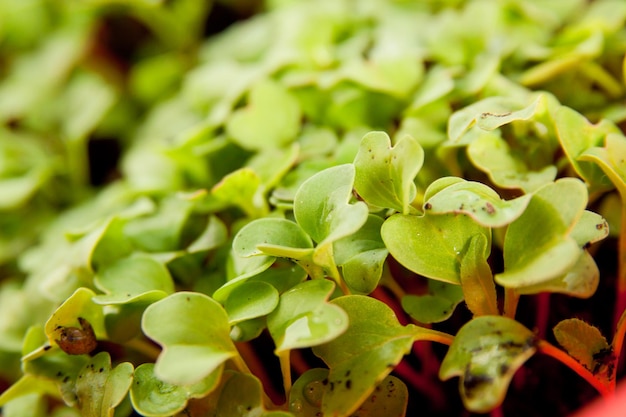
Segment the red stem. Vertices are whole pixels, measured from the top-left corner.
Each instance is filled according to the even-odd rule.
[[[608,397],[612,395],[614,390],[614,386],[613,388],[597,378],[590,371],[564,351],[556,347],[544,340],[540,340],[537,345],[538,351],[551,357],[559,361],[571,369],[584,379],[591,385],[604,397]]]

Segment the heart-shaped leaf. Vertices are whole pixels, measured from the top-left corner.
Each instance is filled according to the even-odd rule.
[[[230,328],[227,314],[218,302],[203,294],[187,292],[178,292],[152,304],[145,310],[142,321],[142,328],[145,334],[164,348],[155,363],[155,376],[161,380],[176,385],[186,385],[195,383],[205,378],[227,360],[237,355],[237,351],[230,338]]]
[[[330,369],[325,388],[321,407],[323,415],[349,415],[357,410],[376,388],[410,350],[415,340],[419,340],[432,331],[411,325],[405,326],[400,325],[393,311],[383,303],[368,296],[350,295],[335,299],[331,302],[344,310],[348,315],[350,324],[345,333],[331,341],[313,348],[314,353],[323,359]]]
[[[267,325],[276,345],[276,353],[298,348],[315,346],[333,339],[345,331],[348,325],[348,319],[344,311],[340,308],[327,302],[335,287],[332,281],[321,279],[315,279],[301,283],[282,294],[278,306],[267,318]]]
[[[533,333],[515,320],[499,316],[481,316],[472,320],[459,330],[442,363],[438,374],[443,381],[456,376],[460,377],[460,390],[465,407],[472,412],[486,413],[498,406],[503,401],[510,382],[517,369],[536,352],[535,337]]]
[[[581,181],[570,178],[565,178],[542,188],[534,194],[527,208],[519,218],[509,225],[504,241],[504,272],[495,276],[499,284],[511,288],[519,288],[539,284],[563,275],[574,266],[579,258],[581,250],[576,241],[569,234],[575,224],[582,216],[587,203],[587,189]]]
[[[447,320],[453,313],[456,307],[463,299],[463,291],[460,285],[455,285],[440,281],[428,280],[428,293],[420,295],[407,295],[402,298],[401,303],[404,310],[414,319],[421,323],[437,323]]]
[[[426,277],[454,284],[460,285],[460,267],[462,257],[472,236],[482,233],[490,243],[491,239],[490,230],[476,223],[469,216],[452,214],[438,215],[427,214],[421,217],[397,214],[387,219],[382,226],[381,235],[391,255],[403,265],[410,270]],[[485,249],[484,259],[488,258],[490,247],[489,243]]]
[[[145,416],[170,416],[182,411],[185,407],[190,399],[204,397],[218,386],[222,373],[222,367],[220,366],[211,373],[199,381],[195,383],[187,385],[175,385],[164,381],[158,378],[154,369],[155,365],[151,363],[144,363],[135,370],[134,382],[131,387],[130,392],[130,397],[135,410]]]
[[[174,283],[167,268],[152,258],[144,255],[136,255],[124,258],[101,269],[93,281],[97,287],[107,294],[93,297],[93,302],[100,304],[122,304],[135,302],[143,300],[158,300],[174,292]]]
[[[228,120],[226,127],[227,134],[239,145],[247,149],[257,150],[275,147],[281,147],[288,144],[294,140],[300,128],[301,111],[297,101],[284,87],[277,83],[269,80],[264,80],[253,86],[249,93],[248,106],[234,112]]]
[[[424,205],[424,209],[434,214],[453,213],[460,213],[468,215],[481,225],[493,228],[507,225],[520,216],[530,201],[531,195],[525,195],[508,201],[502,200],[495,190],[482,183],[462,180],[448,186],[437,192],[425,191],[430,196]],[[435,183],[436,189],[440,187]]]
[[[393,376],[389,375],[378,385],[374,391],[351,416],[356,417],[373,417],[377,416],[396,417],[405,417],[408,400],[408,390],[405,384],[399,379]],[[307,371],[295,382],[290,392],[289,405],[289,410],[298,417],[316,417],[321,415],[321,406],[324,393],[330,389],[327,369],[315,368]]]
[[[111,358],[107,352],[100,352],[95,356],[81,369],[76,380],[75,391],[78,407],[82,416],[89,417],[112,416],[115,409],[125,397],[130,387],[133,380],[133,366],[128,362],[124,362],[111,369]]]
[[[424,159],[424,152],[419,143],[409,136],[405,136],[392,147],[390,137],[385,132],[370,132],[363,137],[357,154],[354,161],[356,173],[354,187],[359,194],[366,202],[379,207],[391,208],[405,214],[409,214],[410,204],[416,196],[416,187],[413,181],[422,166]]]

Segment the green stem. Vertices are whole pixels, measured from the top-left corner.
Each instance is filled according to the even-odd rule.
[[[430,341],[439,343],[450,346],[454,340],[454,336],[446,333],[431,329],[416,326],[419,330],[418,337],[415,338],[415,341]]]
[[[552,357],[571,369],[584,379],[591,385],[604,397],[610,397],[615,389],[606,384],[594,376],[592,372],[590,371],[564,351],[558,348],[546,341],[540,340],[537,346],[539,352]]]
[[[518,292],[514,289],[509,288],[505,288],[504,301],[504,307],[503,316],[513,319],[515,318],[517,308],[519,301],[520,296]]]
[[[140,338],[134,338],[125,343],[125,346],[134,350],[142,354],[151,359],[156,360],[161,352],[161,348],[158,347],[144,339]]]
[[[277,354],[280,364],[283,381],[283,385],[285,393],[285,397],[289,398],[290,391],[292,386],[290,353],[290,349],[285,351],[282,351]]]

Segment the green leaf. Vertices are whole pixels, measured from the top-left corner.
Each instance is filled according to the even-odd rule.
[[[98,304],[123,304],[146,300],[158,300],[174,292],[174,284],[168,270],[159,262],[145,255],[138,254],[112,263],[101,269],[94,279],[95,285],[107,294],[93,297],[93,301]]]
[[[582,115],[569,107],[562,106],[557,112],[555,116],[559,141],[570,163],[575,170],[589,185],[592,191],[601,191],[609,189],[617,185],[612,177],[604,175],[602,164],[584,155],[593,148],[600,147],[607,135],[619,133],[619,129],[613,124],[605,120],[593,125]]]
[[[461,282],[464,298],[468,308],[475,316],[482,315],[498,315],[499,311],[495,285],[491,269],[484,254],[489,252],[486,247],[489,243],[484,235],[475,235],[471,240],[467,251],[462,259],[460,272]]]
[[[344,279],[349,289],[353,292],[365,294],[371,293],[376,287],[382,275],[383,266],[388,254],[387,250],[380,235],[380,230],[384,220],[380,216],[369,215],[366,223],[354,234],[334,242],[333,249],[335,261],[342,269]]]
[[[79,321],[84,320],[91,327],[96,338],[105,338],[105,333],[103,307],[93,302],[93,298],[96,294],[91,290],[87,288],[79,288],[55,311],[45,324],[45,332],[48,338],[48,341],[51,346],[59,346],[58,341],[63,339],[63,334],[69,329],[78,329],[84,326]],[[78,339],[74,341],[79,351],[82,340]]]
[[[0,404],[2,404],[2,413],[3,417],[21,417],[25,416],[34,417],[47,417],[47,400],[40,392],[22,395],[11,400],[5,402],[0,399]]]
[[[209,400],[214,405],[213,409],[219,410],[219,417],[294,417],[291,413],[280,411],[269,411],[264,405],[262,399],[263,394],[261,382],[253,375],[249,374],[244,374],[232,371],[225,371],[224,374],[221,387],[212,394]]]
[[[416,187],[413,181],[422,166],[424,159],[424,152],[419,143],[409,136],[405,136],[392,147],[390,137],[385,132],[371,132],[363,137],[357,154],[354,161],[356,173],[354,187],[359,194],[366,202],[379,207],[392,208],[407,215],[410,210],[410,205],[416,194]]]
[[[100,352],[95,356],[81,369],[76,380],[75,391],[77,398],[78,407],[82,416],[89,417],[112,416],[114,410],[121,402],[125,397],[133,380],[133,366],[128,362],[124,362],[111,369],[111,358],[107,352]]]
[[[227,134],[238,144],[244,148],[254,150],[285,146],[294,140],[300,128],[301,111],[297,101],[284,87],[277,83],[269,80],[264,80],[256,84],[250,91],[247,107],[235,111],[228,121],[226,127]]]
[[[529,104],[525,106],[520,100],[508,97],[494,96],[496,97],[489,97],[470,105],[454,113],[450,118],[448,124],[448,136],[450,141],[457,142],[461,139],[464,133],[473,126],[477,125],[484,130],[493,130],[505,124],[518,120],[528,120],[534,115],[541,96],[538,97]]]
[[[382,227],[381,235],[391,255],[403,265],[410,270],[426,277],[454,284],[460,284],[460,270],[461,262],[470,240],[474,235],[483,234],[489,243],[491,238],[490,230],[476,223],[469,216],[452,214],[438,215],[427,214],[421,217],[397,214],[387,219]],[[489,255],[490,245],[486,245],[485,259]]]
[[[32,397],[35,396],[39,397],[46,394],[51,396],[58,395],[58,389],[57,385],[54,381],[47,379],[38,377],[31,374],[25,374],[0,394],[0,406],[4,410],[10,408],[9,404],[16,401],[20,402],[29,399],[32,401]],[[19,404],[13,406],[21,408]]]
[[[177,250],[189,243],[187,233],[193,233],[194,239],[200,228],[194,223],[195,218],[192,214],[194,203],[177,195],[173,195],[163,199],[160,203],[157,211],[150,215],[132,219],[124,226],[124,234],[136,246],[149,252],[164,252]]]
[[[247,257],[265,254],[276,256],[290,256],[289,249],[313,249],[313,244],[310,238],[297,223],[285,219],[275,218],[265,218],[255,220],[249,223],[240,230],[235,237],[232,244],[235,255],[243,257]],[[294,251],[294,255],[301,252],[302,251]]]
[[[600,360],[605,358],[607,354],[612,354],[612,350],[607,341],[598,328],[589,324],[582,320],[575,318],[560,321],[553,329],[553,332],[557,341],[568,353],[589,370],[595,373],[602,364]]]
[[[472,412],[486,413],[501,404],[504,399],[509,384],[514,374],[536,351],[534,334],[516,321],[505,317],[497,316],[481,316],[472,320],[459,330],[442,363],[438,374],[443,381],[456,376],[460,377],[459,387],[465,407]]]
[[[193,398],[201,398],[205,396],[215,389],[219,384],[222,373],[222,367],[220,366],[207,376],[192,384],[184,385],[177,385],[166,382],[158,378],[154,370],[155,365],[151,363],[145,363],[137,367],[135,371],[134,381],[130,390],[130,397],[135,410],[145,416],[170,416],[175,414],[184,410],[189,400]]]
[[[238,286],[231,291],[224,303],[224,307],[228,315],[230,324],[232,325],[243,321],[267,315],[273,311],[279,302],[279,295],[277,290],[271,285],[262,281],[248,281]]]
[[[389,375],[378,385],[374,391],[351,416],[356,417],[365,417],[369,416],[404,417],[408,401],[408,390],[405,384],[399,379],[393,376]],[[320,415],[323,395],[330,389],[327,369],[315,368],[307,371],[295,382],[290,392],[289,403],[289,410],[299,417],[316,417]]]
[[[511,288],[520,288],[543,283],[563,275],[574,266],[579,258],[581,250],[576,241],[569,235],[575,224],[582,216],[587,203],[587,189],[581,181],[571,178],[565,178],[542,188],[534,194],[527,208],[519,218],[509,225],[504,241],[504,272],[496,275],[495,279],[501,285]]]
[[[223,177],[221,181],[212,188],[211,192],[216,198],[228,205],[232,205],[239,208],[250,217],[254,218],[261,217],[267,214],[268,208],[262,192],[261,181],[257,174],[250,168],[242,168]]]
[[[362,202],[350,203],[355,176],[355,167],[351,164],[346,164],[329,168],[316,174],[304,182],[297,191],[294,202],[294,213],[297,223],[320,247],[327,243],[331,243],[343,237],[348,236],[360,229],[367,220],[368,210],[366,204]]]
[[[299,266],[288,260],[286,260],[270,258],[270,262],[263,262],[260,268],[255,269],[231,279],[214,292],[213,298],[223,303],[234,289],[248,281],[258,281],[268,283],[278,290],[279,292],[283,292],[303,281],[307,276],[307,272]],[[239,258],[242,259],[264,259],[261,257],[253,257],[251,258]]]
[[[180,291],[152,304],[145,310],[142,321],[142,328],[145,334],[157,343],[161,345],[163,349],[155,364],[155,374],[160,380],[177,385],[184,385],[196,383],[209,375],[223,363],[238,354],[230,338],[230,328],[227,314],[219,303],[204,294]]]
[[[589,149],[578,158],[582,161],[588,161],[593,162],[599,166],[607,177],[618,190],[621,196],[626,196],[626,139],[623,135],[617,134],[607,134],[605,141],[605,147],[594,147]]]
[[[276,345],[275,353],[279,353],[293,349],[315,346],[329,341],[337,337],[347,329],[348,319],[344,311],[340,308],[327,302],[334,290],[335,286],[332,281],[321,279],[315,279],[301,283],[282,294],[278,306],[267,318],[267,326]]]
[[[456,213],[466,214],[482,226],[494,228],[504,226],[510,223],[520,216],[530,201],[531,195],[526,195],[507,201],[500,198],[496,191],[483,183],[462,180],[440,190],[434,192],[427,190],[428,198],[424,205],[424,209],[433,214]],[[434,182],[436,189],[440,188],[437,184],[441,179]]]
[[[427,329],[422,329],[412,325],[404,326],[400,325],[393,311],[385,304],[375,299],[366,296],[350,295],[335,299],[331,302],[344,310],[348,315],[350,324],[345,333],[328,343],[313,348],[314,353],[325,361],[330,369],[321,407],[323,415],[348,415],[357,411],[360,405],[374,392],[376,388],[410,350],[415,340],[419,340]]]
[[[421,323],[436,323],[444,321],[450,318],[458,304],[463,300],[463,290],[459,285],[455,285],[444,282],[432,280],[428,280],[428,293],[420,295],[406,295],[401,300],[402,308],[414,319]]]
[[[523,152],[513,150],[509,144],[497,132],[481,132],[468,146],[467,150],[469,158],[476,167],[487,174],[492,182],[500,187],[508,189],[520,189],[527,193],[533,192],[542,186],[554,181],[557,174],[557,167],[553,165],[548,165],[541,167],[534,167]]]

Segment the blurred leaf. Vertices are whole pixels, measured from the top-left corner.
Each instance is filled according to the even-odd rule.
[[[248,106],[235,112],[229,119],[226,126],[227,133],[236,143],[245,148],[255,150],[276,147],[281,147],[288,144],[294,140],[299,130],[301,114],[300,108],[295,98],[279,84],[269,80],[265,80],[256,84],[249,93]]]
[[[160,263],[145,255],[134,255],[110,264],[100,270],[94,280],[97,287],[107,294],[98,295],[93,298],[94,302],[100,304],[123,304],[146,300],[158,300],[174,292],[174,284],[168,270]]]

